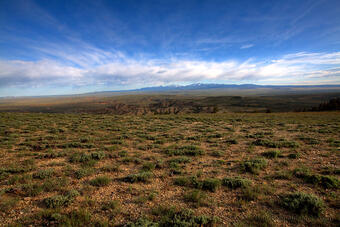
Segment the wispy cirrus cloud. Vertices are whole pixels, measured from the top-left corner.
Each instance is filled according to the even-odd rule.
[[[254,46],[254,44],[247,44],[243,45],[239,48],[242,49],[246,49],[250,48]]]

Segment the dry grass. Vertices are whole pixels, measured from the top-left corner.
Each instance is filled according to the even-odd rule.
[[[145,224],[175,225],[174,216],[189,225],[248,225],[261,226],[261,221],[269,226],[307,226],[316,225],[335,226],[339,224],[340,123],[339,112],[319,113],[236,114],[209,114],[130,116],[75,114],[46,114],[0,113],[0,225],[16,224],[31,225],[79,225],[118,226],[130,223]],[[314,206],[314,200],[323,205],[315,216],[306,212],[300,212],[299,208]],[[282,202],[283,197],[295,193],[303,193],[305,199],[290,205],[299,197],[290,197]]]

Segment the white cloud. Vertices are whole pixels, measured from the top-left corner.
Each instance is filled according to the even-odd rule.
[[[243,45],[239,48],[242,49],[246,49],[250,48],[254,46],[253,44],[247,44]]]
[[[164,84],[185,83],[192,83],[204,81],[215,82],[215,81],[233,83],[284,84],[340,84],[340,52],[328,53],[296,53],[283,56],[278,59],[270,59],[266,61],[257,61],[253,59],[242,62],[232,60],[228,60],[220,62],[196,60],[166,59],[135,59],[129,58],[118,52],[99,52],[95,50],[92,52],[84,52],[77,55],[69,55],[67,59],[62,62],[55,60],[26,61],[12,60],[0,61],[0,87],[13,88],[21,87],[68,86],[82,86],[113,85],[117,87],[126,85],[138,87]],[[67,61],[71,61],[76,62],[78,66],[70,66]],[[61,57],[65,55],[64,53],[58,53]]]

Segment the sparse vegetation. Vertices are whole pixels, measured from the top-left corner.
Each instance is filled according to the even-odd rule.
[[[245,188],[251,185],[251,181],[247,179],[244,179],[240,177],[236,177],[234,178],[224,178],[222,181],[222,185],[227,187],[231,189],[241,188]]]
[[[336,226],[339,198],[338,142],[340,138],[340,125],[337,112],[307,113],[276,113],[274,108],[271,114],[247,113],[242,114],[224,113],[222,105],[217,114],[163,114],[151,115],[63,114],[0,113],[0,211],[0,224],[19,226],[188,226],[320,226]],[[301,192],[289,194],[293,190]]]
[[[261,170],[262,170],[266,167],[268,162],[266,160],[262,159],[253,159],[251,160],[247,160],[242,162],[241,165],[241,169],[246,172],[250,172],[251,173],[256,174]]]
[[[262,155],[267,158],[276,158],[280,156],[281,152],[278,150],[273,150],[271,151],[263,152]]]
[[[294,193],[286,195],[281,196],[281,198],[280,205],[285,208],[291,211],[295,212],[299,214],[306,214],[316,216],[320,216],[325,206],[323,201],[319,198],[313,195],[297,192],[299,193]]]
[[[135,174],[131,174],[123,178],[123,182],[124,181],[132,183],[140,182],[144,182],[144,183],[149,181],[149,179],[154,175],[150,172],[142,172]]]
[[[109,181],[111,181],[109,177],[105,176],[99,176],[89,181],[90,185],[99,187],[106,186],[111,182]]]

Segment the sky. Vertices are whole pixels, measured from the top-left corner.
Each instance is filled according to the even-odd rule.
[[[253,84],[270,85],[293,85],[340,84],[340,0],[334,0],[208,0],[193,1],[189,0],[111,0],[107,1],[67,0],[0,0],[0,96],[18,96],[72,94],[100,91],[132,89],[151,86],[184,85],[195,83]]]

